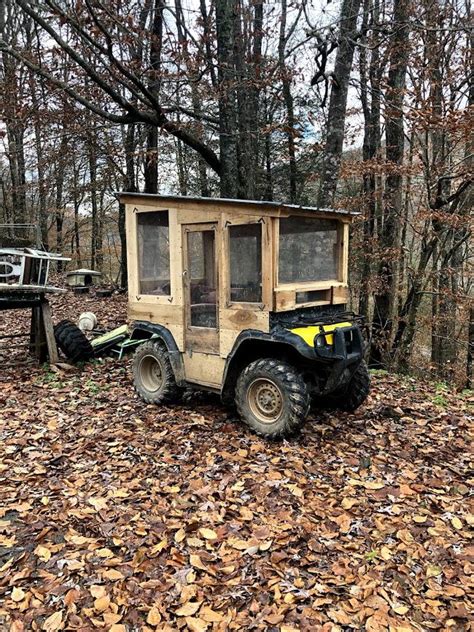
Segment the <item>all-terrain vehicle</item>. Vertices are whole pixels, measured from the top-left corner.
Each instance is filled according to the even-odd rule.
[[[348,299],[348,256],[350,212],[303,207],[266,202],[194,198],[124,193],[119,198],[126,206],[129,288],[129,317],[133,322],[131,340],[144,341],[137,346],[133,361],[134,384],[137,392],[147,403],[168,404],[178,401],[184,389],[191,387],[219,393],[225,402],[235,402],[239,415],[257,433],[271,437],[283,437],[300,428],[306,419],[312,402],[327,403],[346,411],[354,411],[367,397],[369,390],[369,374],[363,358],[364,342],[358,317],[346,310]]]

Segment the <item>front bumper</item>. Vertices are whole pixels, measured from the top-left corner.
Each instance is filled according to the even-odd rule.
[[[316,326],[300,327],[288,331],[293,344],[304,358],[314,362],[323,367],[324,380],[321,389],[321,395],[332,392],[348,383],[364,356],[365,346],[361,330],[357,324],[344,322],[331,324],[330,326],[322,324]]]
[[[289,342],[307,359],[331,362],[342,360],[350,364],[362,358],[364,353],[364,343],[362,333],[358,325],[346,322],[328,325],[322,324],[288,329],[278,332],[278,337],[282,336]]]
[[[317,357],[321,360],[332,363],[326,383],[321,394],[327,394],[348,383],[362,360],[364,355],[364,342],[361,331],[357,325],[352,326],[338,329],[333,332],[333,341],[332,345],[325,344],[326,336],[323,332],[316,336],[314,350]]]
[[[327,341],[328,335],[323,331],[316,335],[314,341],[314,351],[317,357],[323,360],[335,361],[341,360],[349,364],[359,361],[363,357],[364,351],[364,343],[361,331],[357,325],[353,325],[346,327],[334,329],[332,336],[332,343]]]

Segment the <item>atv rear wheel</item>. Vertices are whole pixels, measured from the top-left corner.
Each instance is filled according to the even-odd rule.
[[[163,343],[158,341],[149,340],[138,347],[134,355],[132,367],[134,380],[134,386],[136,391],[143,400],[148,403],[161,404],[175,403],[179,400],[183,390],[177,385],[167,350]]]
[[[68,320],[63,320],[54,327],[54,333],[57,344],[68,360],[73,363],[81,361],[86,361],[90,359],[94,356],[94,351],[92,345],[84,334],[75,324]]]
[[[239,415],[248,426],[258,434],[271,438],[280,438],[294,433],[301,428],[309,411],[310,397],[306,383],[294,367],[287,363],[273,358],[265,358],[253,362],[244,369],[237,380],[235,395],[235,401]]]

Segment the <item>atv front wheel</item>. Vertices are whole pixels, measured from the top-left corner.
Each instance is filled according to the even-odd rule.
[[[248,426],[258,434],[271,438],[280,438],[294,433],[301,428],[309,412],[310,398],[306,383],[294,367],[287,363],[273,358],[265,358],[253,362],[244,369],[237,380],[235,395],[235,401],[239,415]]]
[[[75,324],[68,320],[63,320],[54,327],[54,335],[57,344],[68,360],[73,363],[81,361],[86,361],[90,359],[94,356],[94,351],[92,345],[84,334]]]
[[[327,395],[317,396],[313,398],[312,404],[315,409],[324,408],[330,410],[343,410],[349,413],[356,411],[366,400],[370,389],[370,379],[369,370],[365,362],[361,362],[355,371],[348,384]]]
[[[362,361],[357,368],[348,384],[343,388],[331,396],[331,400],[336,405],[338,409],[348,412],[354,412],[367,399],[370,388],[370,374],[366,362]]]
[[[135,352],[132,366],[135,390],[146,403],[165,404],[176,403],[180,398],[182,390],[176,383],[174,374],[166,347],[161,342],[150,340],[140,345]]]

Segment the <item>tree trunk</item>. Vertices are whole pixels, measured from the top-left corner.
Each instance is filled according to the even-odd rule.
[[[409,291],[403,305],[399,311],[399,318],[398,325],[393,344],[396,356],[396,364],[402,372],[408,371],[416,329],[418,310],[422,299],[423,281],[424,275],[437,243],[437,238],[428,239],[429,227],[429,222],[426,222],[424,232],[422,239],[422,245],[418,265],[413,277]]]
[[[81,268],[82,266],[82,262],[80,242],[79,216],[79,207],[80,207],[75,195],[74,204],[74,222],[73,245],[73,252],[75,253],[78,267]]]
[[[436,29],[443,26],[439,22],[442,9],[438,0],[425,0],[425,10],[427,27],[426,38],[426,52],[430,90],[429,95],[430,134],[431,156],[429,173],[433,181],[428,183],[434,194],[447,198],[450,192],[450,180],[439,181],[440,176],[449,171],[449,141],[442,122],[444,114],[443,110],[442,71],[444,48]],[[433,263],[432,325],[432,359],[442,377],[450,377],[446,373],[453,359],[453,351],[451,343],[455,332],[450,332],[450,314],[456,309],[451,287],[451,274],[445,265],[438,266],[438,259],[444,259],[453,246],[453,233],[450,226],[435,218],[433,228],[438,240]],[[456,323],[452,323],[453,329]]]
[[[463,263],[469,261],[470,217],[472,213],[474,199],[472,183],[474,142],[474,133],[472,125],[466,131],[466,138],[463,169],[471,180],[471,184],[460,197],[457,213],[457,220],[454,225],[447,221],[449,238],[443,240],[443,257],[440,264],[440,341],[439,374],[446,380],[452,379],[459,353],[458,333],[467,328],[458,326],[463,307],[468,311],[469,301],[473,299],[463,293]],[[437,89],[435,93],[437,100],[434,104],[436,118],[434,123],[440,125],[443,119],[442,96],[442,75],[443,49],[436,34],[430,31],[429,35],[433,50],[437,53],[433,81]],[[443,128],[439,134],[440,151],[445,152],[448,157],[445,162],[451,162],[450,140]],[[440,5],[434,5],[433,10],[433,23],[436,28],[442,28],[444,21]],[[442,196],[445,200],[452,193],[449,178],[439,188]],[[469,82],[468,111],[474,108],[474,84],[472,80]],[[473,60],[474,32],[470,30],[470,45],[471,63]],[[452,165],[444,168],[442,174],[453,171]],[[453,104],[451,100],[446,109]],[[450,215],[454,214],[451,206]],[[469,78],[469,68],[466,76]]]
[[[287,0],[281,0],[282,12],[280,24],[279,47],[278,46],[279,58],[279,62],[282,85],[283,99],[285,104],[287,120],[286,121],[286,130],[289,164],[289,203],[297,203],[297,182],[298,178],[296,156],[296,145],[295,140],[296,134],[295,125],[294,102],[291,90],[291,77],[285,61],[285,53],[287,38],[286,28],[287,18]]]
[[[72,191],[74,211],[74,223],[71,247],[71,256],[75,255],[78,268],[82,268],[82,263],[80,239],[79,210],[83,197],[80,193],[80,167],[75,164],[73,166],[73,191]]]
[[[392,320],[395,313],[398,288],[397,273],[400,239],[400,219],[403,207],[403,179],[399,169],[403,165],[404,147],[404,127],[403,104],[409,49],[409,0],[394,0],[394,33],[391,44],[390,57],[386,96],[386,156],[389,167],[389,174],[386,179],[385,205],[380,240],[380,252],[384,254],[379,266],[379,290],[375,293],[371,362],[376,365],[384,365],[388,362],[391,345],[393,324]]]
[[[467,388],[472,389],[474,385],[473,378],[474,354],[474,307],[471,307],[469,314],[470,314],[468,330],[468,341],[467,364],[466,372],[467,374]]]
[[[165,7],[165,0],[154,0],[153,6],[152,19],[150,27],[150,65],[153,72],[149,85],[149,90],[158,101],[161,85],[161,59],[163,28],[163,11]],[[158,193],[158,129],[156,125],[146,125],[146,153],[144,175],[146,193]]]
[[[218,59],[219,117],[219,138],[221,171],[220,188],[222,197],[237,198],[240,190],[238,169],[237,120],[235,90],[233,86],[235,79],[235,74],[233,66],[233,0],[220,0],[216,5],[217,52]]]
[[[437,245],[436,243],[433,253],[433,259],[431,275],[432,277],[431,288],[432,292],[431,305],[431,363],[438,367],[440,362],[439,331],[439,291],[440,287],[439,282],[439,275],[437,251]]]
[[[234,81],[236,95],[237,149],[239,190],[239,197],[243,198],[247,197],[247,191],[252,189],[252,176],[250,184],[246,182],[246,176],[250,159],[248,145],[248,111],[247,90],[245,83],[246,69],[246,63],[245,56],[248,43],[248,33],[242,31],[242,22],[245,18],[243,14],[242,0],[233,0],[233,31],[232,35],[233,49]]]
[[[98,194],[99,194],[98,213],[97,229],[96,246],[96,261],[98,269],[103,273],[104,251],[104,245],[103,241],[105,220],[105,208],[104,201],[105,189],[103,184],[101,184]]]
[[[467,368],[467,388],[473,388],[473,369],[474,347],[474,307],[471,302],[469,313],[468,335]],[[465,152],[466,162],[466,168],[472,172],[474,160],[474,128],[471,126],[468,133]],[[461,207],[463,214],[469,214],[474,206],[474,193],[472,185],[467,189],[463,199],[461,201]],[[468,105],[471,109],[474,105],[474,83],[472,80],[470,84]],[[471,61],[474,61],[474,34],[471,29],[470,41]]]
[[[177,140],[176,142],[177,150],[177,154],[176,158],[177,162],[178,179],[179,187],[179,194],[183,196],[188,196],[188,168],[186,162],[186,148],[181,141]]]
[[[90,184],[89,188],[90,192],[91,208],[91,247],[90,264],[92,270],[97,266],[97,240],[99,216],[97,198],[97,152],[96,147],[92,139],[89,139],[89,170]]]
[[[63,243],[64,203],[64,185],[66,172],[66,168],[68,140],[66,133],[65,120],[65,111],[63,111],[62,132],[60,145],[58,149],[56,163],[56,173],[55,180],[56,186],[55,209],[56,241],[56,251],[60,254],[63,250]],[[63,271],[63,262],[58,260],[57,265],[58,272]]]
[[[135,157],[135,148],[136,126],[131,124],[124,129],[123,141],[126,167],[125,172],[125,177],[123,185],[125,191],[130,192],[138,192],[138,187],[136,177],[134,155]],[[121,287],[128,288],[127,254],[126,223],[125,204],[119,202],[118,226],[120,241],[121,252],[120,259],[120,281]]]
[[[144,173],[144,192],[154,194],[158,193],[158,127],[149,124],[146,128],[146,147]]]
[[[199,82],[199,75],[196,74],[194,60],[190,57],[188,49],[188,38],[182,6],[181,0],[175,0],[176,20],[178,39],[180,43],[190,83],[191,99],[194,114],[196,115],[196,120],[199,121],[202,111],[201,99],[198,86]],[[197,162],[200,195],[203,197],[209,197],[210,193],[207,174],[206,163],[198,154],[196,158]],[[201,122],[196,123],[196,136],[200,141],[204,140],[204,130]],[[203,13],[203,20],[207,17],[207,12],[204,0],[201,1],[201,10]],[[214,74],[213,58],[208,56],[207,60],[210,68],[212,69],[211,76],[215,75]],[[179,139],[177,145],[181,152],[183,148],[183,143]],[[208,51],[208,42],[206,42],[206,50],[210,56],[211,50]]]
[[[340,31],[328,112],[328,128],[322,167],[321,180],[318,202],[318,206],[323,207],[331,206],[336,192],[342,154],[349,82],[355,46],[357,21],[361,0],[343,0],[341,10]]]
[[[25,224],[27,219],[26,206],[26,176],[24,142],[25,129],[24,114],[20,92],[18,72],[19,64],[5,52],[2,52],[3,72],[3,85],[4,97],[2,101],[2,107],[1,116],[6,129],[6,135],[8,143],[7,157],[9,168],[11,183],[12,213],[11,221],[20,224]],[[12,33],[13,25],[12,6],[4,0],[0,0],[0,38],[5,42],[16,39],[16,34]],[[26,237],[26,232],[22,229],[17,234],[12,230],[12,237]]]
[[[410,207],[412,199],[412,180],[411,171],[413,166],[415,142],[415,134],[412,130],[409,143],[408,168],[409,173],[406,177],[406,182],[404,198],[404,206],[403,211],[400,244],[400,255],[398,281],[398,309],[401,307],[405,293],[405,287],[408,283],[408,277],[407,272],[408,264],[407,264],[409,248],[407,245],[407,239],[409,224]]]
[[[364,124],[363,159],[368,166],[363,176],[363,194],[365,218],[363,236],[363,256],[359,302],[359,311],[368,321],[370,314],[370,285],[372,273],[372,259],[370,255],[374,250],[377,178],[374,172],[373,160],[380,151],[381,140],[380,125],[380,84],[383,65],[380,60],[378,27],[380,12],[379,0],[375,0],[372,9],[372,20],[371,57],[368,69],[367,66],[367,53],[364,45],[360,50],[361,99],[363,108]],[[364,7],[364,18],[362,28],[362,35],[368,27],[367,22],[370,9],[370,0],[365,0]],[[368,80],[370,80],[370,105],[368,99],[369,87]]]
[[[38,117],[35,117],[34,127],[36,156],[37,162],[38,184],[39,207],[38,208],[38,219],[43,247],[48,251],[48,223],[47,200],[47,192],[46,188],[45,175],[43,151],[43,147],[41,139],[41,131]],[[38,106],[34,104],[34,112],[38,112]]]
[[[7,156],[10,170],[12,203],[13,209],[13,221],[18,224],[25,224],[27,219],[26,206],[26,182],[25,165],[24,138],[25,128],[20,118],[16,119],[10,119],[6,121],[8,148]],[[18,236],[24,236],[21,230]]]
[[[234,54],[236,73],[238,84],[237,94],[238,98],[239,130],[239,160],[241,188],[244,197],[248,199],[256,199],[259,183],[259,147],[259,122],[260,106],[262,43],[263,13],[263,0],[255,0],[247,10],[243,8],[240,0],[236,0],[234,14]]]
[[[273,200],[273,189],[272,166],[272,150],[271,133],[269,129],[272,122],[269,107],[268,98],[265,91],[264,105],[265,127],[266,127],[265,138],[265,187],[263,197],[263,199],[271,201]]]
[[[212,22],[206,7],[206,0],[200,0],[200,10],[201,14],[205,47],[207,60],[213,60],[213,55],[211,43],[214,41],[214,37],[212,30]],[[218,85],[218,81],[216,75],[214,63],[209,63],[209,72],[212,85],[215,89]]]

